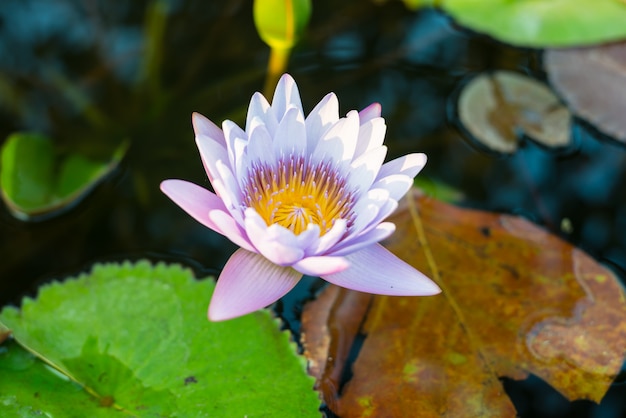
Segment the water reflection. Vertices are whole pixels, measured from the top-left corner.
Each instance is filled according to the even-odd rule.
[[[155,40],[146,32],[150,2],[43,0],[4,0],[0,2],[0,142],[16,129],[43,131],[68,150],[76,147],[93,154],[106,154],[126,137],[132,144],[121,171],[99,187],[72,212],[46,222],[30,224],[12,219],[4,207],[0,216],[0,303],[17,302],[24,293],[34,294],[37,284],[79,272],[97,260],[117,259],[124,256],[161,255],[180,260],[192,260],[217,273],[234,249],[227,241],[188,218],[157,191],[161,179],[176,177],[208,185],[194,146],[190,120],[191,111],[199,111],[215,121],[230,117],[240,124],[251,92],[262,87],[267,51],[253,29],[250,2],[169,1],[158,69],[151,70],[159,80],[156,90],[143,78],[148,42]],[[572,232],[563,236],[601,259],[608,259],[626,271],[626,151],[576,123],[579,150],[569,155],[554,153],[530,143],[509,159],[487,154],[471,146],[447,114],[455,91],[465,76],[485,70],[506,69],[542,75],[538,52],[514,48],[459,30],[448,19],[435,12],[410,13],[399,3],[377,4],[355,0],[341,3],[322,0],[315,2],[311,29],[292,57],[290,72],[298,79],[307,112],[327,91],[335,91],[342,98],[341,109],[361,108],[373,101],[381,101],[388,128],[389,157],[413,151],[426,152],[430,158],[424,174],[449,183],[467,196],[466,205],[512,213],[522,213],[558,233],[562,218],[571,219]],[[514,391],[521,393],[517,406],[522,416],[560,416],[553,409],[585,408],[560,401],[552,403],[553,396],[533,378]],[[605,402],[624,408],[617,395],[610,395]]]

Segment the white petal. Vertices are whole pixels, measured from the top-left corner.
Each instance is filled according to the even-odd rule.
[[[341,257],[317,256],[311,257],[305,258],[294,264],[292,267],[301,273],[312,276],[319,276],[329,274],[337,273],[346,269],[351,265],[345,258]]]
[[[284,74],[280,79],[274,93],[272,101],[272,108],[277,120],[279,123],[290,107],[296,107],[303,114],[303,110],[299,93],[296,83],[290,75]]]
[[[387,190],[391,199],[400,200],[407,192],[413,184],[413,178],[402,174],[395,175],[390,175],[379,180],[374,183],[371,187],[374,188],[378,188]]]
[[[303,249],[298,246],[299,243],[294,233],[278,224],[267,226],[265,222],[258,213],[251,208],[245,210],[245,217],[244,222],[247,235],[250,241],[258,251],[270,261],[281,266],[290,266],[303,258],[305,254]]]
[[[291,290],[298,282],[303,275],[291,268],[280,267],[270,262],[260,255],[239,248],[228,260],[217,282],[210,304],[208,314],[209,319],[213,321],[219,321],[233,318],[253,312],[273,303]]]
[[[427,159],[426,155],[422,153],[413,153],[395,159],[386,163],[382,166],[377,178],[378,180],[393,174],[403,174],[413,179],[421,170],[425,166]]]
[[[245,130],[249,135],[252,129],[251,123],[255,118],[260,120],[263,124],[267,125],[267,129],[273,134],[278,123],[272,109],[264,96],[257,92],[252,97],[248,109]]]
[[[271,137],[264,124],[257,125],[255,122],[252,122],[252,131],[248,133],[249,138],[246,151],[242,157],[241,166],[238,180],[242,183],[248,180],[248,171],[253,163],[262,163],[272,167],[276,164],[276,156],[273,150],[273,146]]]
[[[306,149],[306,132],[304,122],[304,118],[301,110],[291,107],[286,113],[279,125],[274,136],[274,151],[277,157],[293,155],[303,155]]]
[[[221,160],[216,162],[216,169],[218,174],[212,183],[217,195],[221,197],[229,211],[240,208],[241,204],[242,194],[238,183],[229,165]]]
[[[350,161],[353,157],[359,130],[359,126],[358,115],[356,111],[352,111],[344,118],[342,118],[327,131],[320,139],[313,153],[313,161],[324,161],[328,160],[339,161]]]
[[[202,134],[196,136],[195,140],[201,157],[202,162],[208,177],[212,184],[214,178],[219,175],[216,165],[218,161],[228,162],[228,154],[225,146],[211,137]]]
[[[345,219],[337,219],[334,223],[330,230],[326,232],[323,236],[319,237],[317,241],[311,246],[305,250],[306,256],[319,255],[323,255],[339,241],[345,234],[347,227],[347,223]]]
[[[350,171],[348,177],[348,189],[359,193],[363,193],[367,190],[369,190],[381,167],[386,155],[387,147],[382,146],[369,151],[357,158],[352,162]]]
[[[319,102],[306,118],[305,122],[307,139],[307,153],[312,154],[314,151],[317,142],[328,129],[339,120],[339,106],[337,96],[333,93],[329,93]]]
[[[248,141],[247,135],[238,125],[231,121],[225,120],[222,125],[225,137],[231,170],[237,175],[241,169],[241,156],[245,151]]]
[[[383,118],[378,117],[361,124],[358,137],[357,144],[355,149],[354,158],[358,157],[372,149],[382,146],[386,131],[386,125]]]
[[[425,296],[440,293],[439,287],[426,276],[412,267],[378,244],[373,244],[361,250],[346,256],[351,265],[348,269],[338,273],[325,275],[322,278],[336,285],[355,290],[375,294],[405,296]]]
[[[355,216],[354,222],[351,228],[351,234],[355,232],[357,233],[361,231],[366,227],[371,224],[372,221],[377,218],[381,207],[389,201],[389,192],[384,189],[373,189],[369,191],[357,201],[353,209]]]

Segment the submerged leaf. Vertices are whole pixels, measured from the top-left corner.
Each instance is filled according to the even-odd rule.
[[[626,38],[626,2],[618,0],[595,0],[592,5],[588,0],[552,0],[530,1],[492,0],[440,0],[437,5],[450,14],[461,24],[477,31],[486,33],[505,42],[517,45],[534,47],[559,46],[569,46],[598,43]]]
[[[531,78],[512,72],[500,71],[493,74],[482,74],[473,79],[464,88],[459,98],[458,109],[461,122],[477,141],[492,150],[503,153],[512,153],[517,150],[519,134],[522,131],[537,142],[549,147],[564,147],[570,143],[570,112],[561,105],[558,98],[543,84]]]
[[[262,311],[223,323],[211,323],[206,318],[206,305],[216,284],[211,280],[195,281],[190,271],[176,266],[140,264],[96,265],[91,273],[72,280],[44,286],[36,300],[25,299],[21,309],[5,308],[0,315],[0,320],[12,330],[15,340],[53,367],[85,388],[102,406],[140,416],[243,416],[319,416],[319,400],[311,378],[305,374],[304,360],[297,356],[288,332],[282,332],[268,311]],[[2,392],[1,396],[10,397],[25,409],[35,404],[24,393],[35,391],[35,386]],[[0,373],[0,387],[9,387],[12,376]],[[53,404],[55,385],[41,389]],[[86,410],[81,416],[91,416]],[[45,412],[46,404],[39,406]]]
[[[561,49],[547,50],[544,55],[544,62],[550,81],[563,97],[574,113],[593,124],[601,131],[625,143],[626,140],[626,42],[583,48]]]
[[[70,207],[83,197],[100,181],[116,167],[125,154],[128,144],[124,143],[118,148],[110,162],[95,161],[78,154],[71,154],[59,162],[51,141],[43,136],[31,133],[15,133],[8,138],[1,150],[0,185],[2,197],[13,215],[24,220],[53,214]]]
[[[520,380],[532,373],[542,378],[569,399],[601,400],[622,364],[626,342],[626,305],[623,289],[612,272],[600,265],[580,250],[519,217],[458,208],[429,198],[413,196],[391,219],[398,229],[387,243],[388,248],[414,266],[436,278],[443,291],[442,295],[425,298],[370,296],[329,286],[320,298],[304,307],[303,324],[306,349],[326,401],[341,417],[364,416],[438,416],[444,413],[451,416],[512,417],[515,411],[498,378],[505,376]],[[353,376],[343,388],[340,384],[348,354],[359,338],[365,336],[352,370]]]

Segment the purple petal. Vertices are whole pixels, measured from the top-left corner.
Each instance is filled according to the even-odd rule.
[[[382,106],[378,103],[373,103],[368,106],[359,112],[360,121],[361,125],[372,119],[376,118],[381,116],[382,110]]]
[[[270,262],[262,256],[239,248],[228,260],[219,278],[209,306],[208,316],[211,321],[220,321],[248,314],[271,304],[283,296],[293,288],[303,275],[289,267],[280,267]]]
[[[312,276],[321,276],[340,272],[350,267],[350,263],[343,257],[321,256],[315,256],[311,257],[305,258],[292,265],[292,267],[301,273]]]
[[[223,132],[220,128],[207,118],[200,114],[195,111],[192,115],[192,123],[196,137],[201,135],[209,137],[218,143],[225,147],[226,144]]]
[[[213,179],[220,175],[219,174],[216,165],[217,161],[228,161],[228,154],[225,145],[209,136],[202,134],[196,136],[196,142],[201,158],[203,164],[209,180],[213,183]]]
[[[339,286],[359,291],[376,294],[402,296],[425,296],[440,293],[439,287],[427,277],[394,255],[379,244],[375,244],[344,257],[352,264],[349,268],[341,272],[322,276],[324,280]]]
[[[228,212],[221,199],[213,193],[193,183],[182,180],[172,179],[161,182],[160,188],[165,194],[195,219],[204,225],[220,233],[220,227],[214,224],[209,217],[209,211],[214,210]]]
[[[377,243],[390,236],[395,230],[395,224],[388,222],[383,222],[366,232],[358,235],[350,237],[342,242],[331,250],[327,255],[338,256],[344,256],[362,249],[373,244]]]
[[[222,234],[241,247],[251,250],[254,249],[247,239],[243,230],[230,215],[221,199],[213,193],[195,184],[185,181],[172,179],[161,182],[161,190],[171,199],[184,210],[195,219],[202,224],[218,233]]]

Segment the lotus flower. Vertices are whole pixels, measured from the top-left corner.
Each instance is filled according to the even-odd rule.
[[[379,104],[373,104],[360,112],[351,111],[339,119],[337,97],[331,92],[305,118],[297,86],[291,77],[285,73],[279,81],[271,104],[259,93],[253,94],[248,110],[245,131],[229,120],[224,121],[221,129],[200,114],[194,113],[192,119],[201,159],[215,193],[187,181],[172,179],[161,182],[161,190],[190,215],[207,227],[225,236],[240,247],[228,260],[218,280],[209,308],[209,320],[218,321],[244,315],[271,304],[291,290],[304,275],[318,276],[334,285],[365,292],[387,295],[431,295],[441,292],[435,283],[377,243],[392,234],[396,226],[383,220],[395,210],[399,200],[411,187],[413,179],[426,163],[426,156],[420,153],[410,154],[383,164],[387,149],[383,144],[386,127]]]

